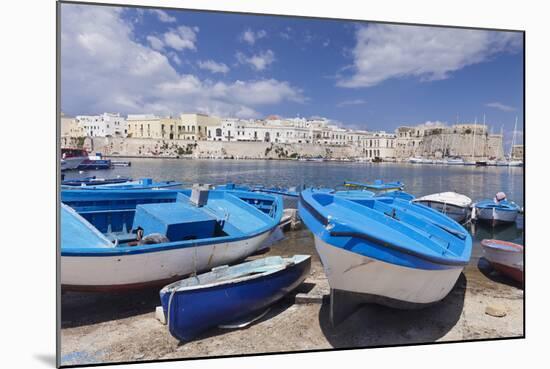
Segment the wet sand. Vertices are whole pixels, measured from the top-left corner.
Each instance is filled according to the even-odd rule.
[[[263,318],[246,328],[234,330],[213,329],[192,342],[180,342],[169,334],[168,329],[155,318],[155,307],[160,304],[157,289],[123,294],[103,294],[65,293],[62,297],[61,365],[67,365],[200,357],[352,347],[362,347],[523,336],[523,287],[493,271],[484,259],[475,253],[451,292],[443,301],[425,309],[413,311],[396,310],[376,305],[365,305],[336,327],[332,327],[329,320],[329,300],[322,297],[330,292],[318,255],[315,251],[311,233],[306,230],[286,232],[286,239],[278,243],[262,255],[254,256],[312,254],[311,273],[299,290],[273,306]],[[505,308],[506,317],[489,316],[485,311],[488,306]]]

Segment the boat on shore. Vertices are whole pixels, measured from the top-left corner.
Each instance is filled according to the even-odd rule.
[[[472,240],[468,232],[455,221],[436,211],[421,205],[395,198],[384,197],[351,199],[308,188],[300,193],[299,210],[302,220],[314,235],[316,249],[319,254],[331,288],[331,319],[334,325],[342,320],[360,304],[366,302],[377,303],[397,308],[420,308],[437,302],[444,298],[453,287],[464,267],[470,260]],[[345,295],[352,295],[353,299],[345,299]]]
[[[381,179],[377,179],[371,183],[367,183],[351,181],[345,181],[344,184],[347,187],[363,188],[364,189],[380,192],[402,190],[405,188],[405,184],[398,181],[392,182],[385,182]]]
[[[480,242],[484,253],[484,257],[488,260],[492,267],[501,273],[519,282],[524,282],[524,246],[510,242],[492,239],[485,239]]]
[[[135,180],[132,180],[128,178],[128,180],[118,182],[114,178],[112,183],[103,183],[100,179],[96,180],[85,181],[79,185],[72,184],[73,180],[70,181],[69,184],[62,183],[62,189],[67,190],[72,190],[76,189],[83,190],[154,190],[170,188],[182,186],[182,182],[171,181],[173,180],[156,182],[151,178],[143,178]],[[74,183],[78,183],[78,180],[74,180]]]
[[[104,178],[99,178],[95,176],[80,178],[75,178],[66,180],[62,180],[61,185],[64,186],[77,187],[96,186],[100,186],[104,185],[126,183],[132,181],[132,179],[128,177]]]
[[[501,223],[512,223],[516,221],[520,208],[518,205],[513,202],[505,200],[498,202],[490,199],[486,199],[475,203],[472,206],[472,218],[481,221],[488,222],[494,225]]]
[[[189,341],[211,328],[222,325],[233,325],[237,327],[245,326],[262,316],[267,308],[300,285],[309,273],[312,258],[308,255],[296,255],[289,258],[274,256],[264,258],[232,266],[225,265],[214,268],[209,272],[175,282],[164,287],[160,292],[160,298],[169,331],[173,336],[182,341]]]
[[[455,192],[442,192],[428,195],[414,199],[413,201],[436,210],[448,216],[457,222],[461,222],[465,220],[469,214],[472,201],[469,197]]]
[[[204,191],[199,189],[189,190],[140,190],[102,191],[73,190],[61,192],[61,285],[66,290],[93,291],[112,291],[136,289],[167,284],[190,274],[209,270],[213,267],[236,262],[254,253],[279,225],[283,211],[282,199],[278,196],[246,191]]]

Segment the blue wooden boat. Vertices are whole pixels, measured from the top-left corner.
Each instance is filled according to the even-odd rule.
[[[173,187],[178,187],[182,185],[182,182],[170,181],[164,181],[156,182],[149,178],[143,178],[136,180],[130,180],[123,182],[104,183],[89,181],[89,184],[83,183],[77,187],[74,185],[66,185],[62,183],[62,189],[72,189],[95,190],[140,190],[163,189]]]
[[[128,177],[106,178],[98,178],[95,176],[90,176],[92,177],[76,178],[66,180],[62,180],[61,184],[64,186],[99,186],[104,185],[126,183],[132,181],[132,179]]]
[[[296,255],[290,258],[283,258],[279,256],[273,256],[232,266],[223,266],[214,268],[211,272],[188,278],[165,286],[160,292],[160,298],[170,333],[179,340],[188,341],[210,328],[256,317],[272,304],[280,299],[300,285],[309,273],[311,261],[309,255]]]
[[[302,220],[314,235],[316,248],[320,256],[331,287],[331,308],[333,323],[339,321],[361,302],[373,302],[400,308],[415,308],[425,306],[443,299],[453,287],[463,268],[470,260],[472,240],[468,232],[458,223],[442,214],[423,205],[393,197],[372,197],[356,198],[344,197],[322,191],[308,189],[301,192],[299,210]],[[334,307],[344,294],[353,294],[355,303],[344,308]]]
[[[392,182],[385,182],[382,180],[378,179],[370,183],[366,183],[350,181],[345,181],[345,186],[350,187],[364,188],[369,190],[380,191],[389,191],[402,190],[406,187],[404,184],[398,181]]]
[[[125,290],[166,284],[193,273],[209,270],[213,267],[242,260],[259,249],[278,227],[283,213],[282,199],[278,196],[245,191],[219,191],[175,190],[126,190],[114,191],[65,190],[60,193],[63,207],[61,214],[61,283],[65,289],[93,291]],[[89,230],[90,237],[83,237],[83,230]]]
[[[506,200],[496,202],[490,199],[482,200],[472,205],[472,218],[477,220],[489,222],[493,224],[504,223],[513,223],[515,222],[520,211],[520,207],[513,202]]]
[[[231,190],[239,189],[240,190],[251,191],[269,193],[281,195],[291,197],[296,197],[297,199],[299,193],[296,188],[274,187],[266,187],[262,185],[254,185],[250,186],[231,183],[228,183],[224,185],[218,185],[214,188],[218,189]]]

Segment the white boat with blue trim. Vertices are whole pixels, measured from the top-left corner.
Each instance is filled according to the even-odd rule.
[[[377,197],[347,198],[326,192],[308,189],[301,192],[299,207],[300,215],[304,223],[314,233],[316,250],[319,254],[331,288],[331,321],[336,325],[361,302],[372,302],[399,308],[418,308],[434,303],[444,298],[453,287],[464,267],[470,260],[472,240],[468,232],[456,222],[440,213],[421,205],[397,198]],[[345,295],[352,295],[355,303],[344,308],[338,305]]]
[[[61,283],[63,288],[69,290],[96,291],[126,290],[167,284],[190,274],[209,270],[213,267],[242,260],[259,249],[262,245],[278,227],[283,211],[282,198],[274,195],[244,191],[136,190],[105,191],[73,190],[61,191]]]

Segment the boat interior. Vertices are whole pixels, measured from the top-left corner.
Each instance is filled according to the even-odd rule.
[[[187,278],[173,283],[162,289],[166,292],[175,289],[192,289],[198,287],[204,287],[210,285],[215,285],[238,282],[263,275],[271,274],[284,269],[291,265],[298,264],[311,257],[308,255],[295,255],[289,258],[284,258],[280,256],[272,256],[232,266],[224,265],[213,268],[210,272]]]
[[[162,196],[150,197],[139,195],[116,198],[110,194],[92,196],[79,200],[73,195],[74,200],[61,198],[64,204],[62,218],[63,235],[67,237],[62,244],[62,248],[103,247],[117,247],[140,246],[152,244],[202,240],[223,237],[242,237],[272,224],[278,207],[274,197],[262,194],[254,194],[238,191],[208,191],[206,204],[200,207],[191,201],[191,190],[185,191],[166,191]],[[84,237],[95,242],[81,242]]]

